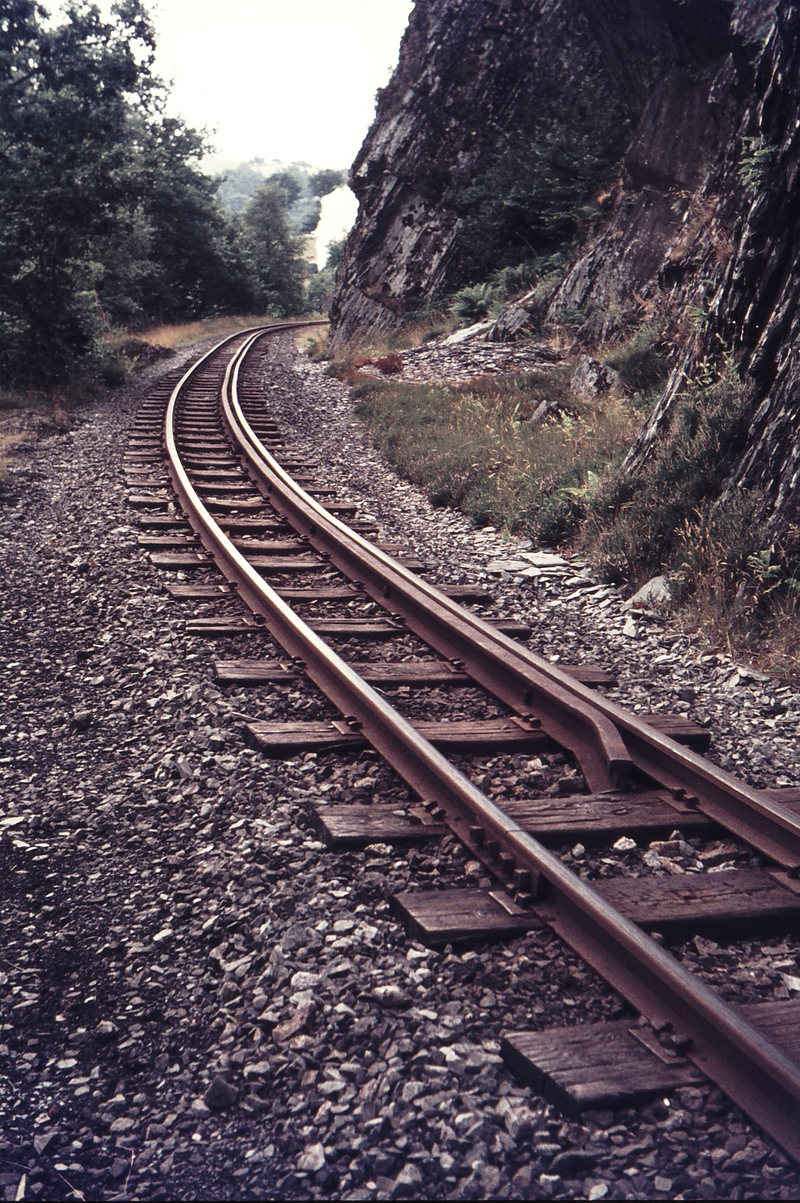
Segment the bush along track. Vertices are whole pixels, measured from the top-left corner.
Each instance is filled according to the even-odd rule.
[[[752,413],[752,392],[729,362],[715,370],[706,364],[677,400],[668,430],[644,465],[634,474],[625,470],[625,455],[663,381],[665,370],[659,325],[637,329],[601,363],[588,355],[568,356],[550,343],[531,340],[508,345],[469,340],[457,346],[446,339],[393,355],[390,373],[377,360],[354,356],[327,369],[351,386],[356,411],[375,446],[402,475],[423,489],[434,504],[457,507],[480,525],[489,525],[538,542],[575,547],[608,580],[637,587],[656,573],[666,573],[685,622],[703,631],[710,642],[784,671],[796,672],[800,639],[797,617],[797,533],[792,528],[779,543],[767,533],[760,494],[744,492],[722,496],[728,474],[745,444]]]

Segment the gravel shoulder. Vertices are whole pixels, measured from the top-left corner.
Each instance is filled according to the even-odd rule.
[[[188,358],[195,347],[80,412],[71,430],[41,441],[0,516],[5,599],[0,677],[6,705],[0,731],[3,933],[0,949],[0,1187],[7,1198],[166,1199],[305,1198],[795,1198],[797,1173],[715,1090],[692,1088],[638,1111],[594,1113],[573,1124],[508,1075],[498,1054],[500,1029],[588,1022],[625,1015],[625,1004],[544,927],[505,946],[433,952],[408,940],[391,918],[387,898],[399,888],[465,884],[465,859],[448,839],[433,849],[401,851],[377,844],[363,853],[328,853],[310,826],[317,802],[406,801],[404,786],[371,754],[266,760],[242,744],[242,722],[299,709],[314,717],[325,705],[311,688],[222,689],[213,680],[214,657],[254,654],[252,640],[211,643],[185,633],[193,608],[170,599],[136,543],[136,516],[125,504],[122,465],[127,430],[149,383]],[[637,709],[686,709],[713,726],[715,756],[758,786],[798,783],[796,738],[800,699],[792,686],[761,681],[656,619],[638,619],[628,635],[622,597],[586,577],[580,564],[532,578],[496,565],[527,552],[432,506],[382,461],[353,419],[346,389],[294,354],[292,339],[282,337],[268,365],[269,404],[296,444],[313,448],[334,483],[431,565],[431,579],[497,581],[495,613],[532,622],[531,646],[553,659],[593,661],[620,672],[619,700]],[[693,944],[681,953],[741,1001],[789,996],[798,949],[791,938],[732,950]],[[491,761],[478,767],[493,796],[555,781],[560,765],[515,758],[514,774],[499,778]],[[688,852],[667,850],[651,871],[686,866]],[[601,873],[602,850],[586,860],[586,873]]]

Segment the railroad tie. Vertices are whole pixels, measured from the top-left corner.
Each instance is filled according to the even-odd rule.
[[[501,1037],[501,1054],[512,1073],[568,1116],[575,1118],[584,1110],[615,1110],[645,1102],[684,1086],[695,1086],[704,1082],[706,1078],[690,1061],[673,1050],[661,1049],[651,1028],[636,1028],[631,1020],[604,1023],[586,1024],[540,1032],[509,1032]],[[646,1033],[659,1052],[645,1044]]]
[[[289,557],[273,556],[253,556],[249,562],[263,574],[310,572],[326,571],[330,568],[324,561],[309,555],[298,555]],[[150,553],[151,563],[157,567],[173,570],[187,570],[214,567],[214,562],[209,556],[199,553],[172,551]]]
[[[384,687],[407,685],[411,686],[472,685],[472,679],[464,672],[459,670],[449,661],[425,660],[407,660],[387,663],[366,662],[353,665],[365,681]],[[278,680],[286,680],[284,662],[273,660],[242,659],[231,661],[216,661],[214,666],[217,679],[226,684],[264,684]],[[562,666],[564,670],[590,686],[615,684],[615,679],[598,667],[590,665]],[[280,595],[298,600],[307,600],[296,594],[307,594],[313,598],[323,594],[324,590],[276,590]],[[205,597],[219,596],[219,586],[206,586]],[[327,594],[352,598],[353,592],[330,589]],[[187,596],[175,591],[187,587],[169,586],[169,591],[178,596]],[[295,667],[292,674],[297,677],[301,670]]]
[[[702,1084],[707,1079],[680,1051],[680,1044],[667,1032],[659,1034],[646,1024],[625,1020],[552,1029],[545,1032],[509,1032],[501,1036],[501,1054],[512,1073],[572,1119],[587,1110],[614,1110],[646,1102],[683,1086]],[[800,1059],[800,1005],[795,1001],[774,1000],[735,1006],[734,1011],[761,1031],[771,1042],[795,1060]]]
[[[450,751],[483,753],[504,751],[534,754],[554,750],[556,746],[547,735],[518,718],[513,716],[507,719],[497,719],[447,722],[421,721],[415,723],[416,731],[437,748]],[[357,727],[352,727],[342,720],[316,722],[298,721],[259,721],[246,724],[244,730],[245,742],[269,756],[282,757],[293,756],[300,752],[346,749],[353,750],[368,747],[368,741]]]
[[[304,601],[310,602],[316,600],[367,600],[367,595],[352,584],[346,583],[340,586],[326,586],[298,588],[289,590],[277,588],[276,592],[287,600]],[[166,584],[165,589],[175,597],[190,600],[197,600],[217,595],[215,586],[203,583],[182,585]],[[477,604],[489,600],[483,590],[466,587],[469,591],[467,597],[461,592],[462,586],[443,586],[442,590],[446,595],[455,597],[460,601],[466,600]],[[599,669],[587,668],[586,675],[576,677],[589,685],[616,685],[616,678]],[[152,514],[148,516],[149,523],[173,521],[161,515]],[[575,666],[577,672],[583,672],[584,666]]]
[[[592,881],[600,896],[639,927],[674,941],[700,934],[718,939],[735,938],[790,927],[800,918],[800,896],[774,873],[764,870],[734,869],[717,874],[699,873],[674,876],[622,877]],[[489,929],[474,929],[471,906],[464,897],[471,891],[458,889],[412,892],[394,895],[393,906],[412,937],[433,947],[453,942],[467,943],[489,937]],[[530,914],[557,928],[557,912],[549,905],[545,889],[545,896],[533,904]],[[492,930],[493,938],[506,938],[508,933],[502,925]]]
[[[551,796],[523,799],[502,799],[503,811],[525,831],[548,846],[610,844],[624,834],[643,846],[654,840],[666,839],[678,826],[684,838],[710,835],[714,825],[702,814],[688,808],[681,809],[666,791],[629,791],[616,794]],[[315,822],[325,843],[331,848],[346,847],[363,847],[374,841],[392,844],[397,824],[395,811],[392,806],[375,803],[369,806],[341,804],[319,805],[315,810]],[[419,808],[406,820],[411,825],[430,818]]]
[[[317,632],[340,637],[388,638],[408,634],[407,628],[400,622],[379,618],[355,618],[331,619],[308,616],[308,624]],[[256,633],[266,628],[247,617],[229,617],[190,619],[186,628],[188,633],[212,636],[225,636]],[[525,624],[499,619],[490,621],[490,625],[513,637],[526,638],[532,629]],[[250,562],[255,563],[255,556]]]
[[[126,498],[127,504],[133,508],[166,509],[170,502],[170,498],[165,494],[159,496],[143,494],[129,494]]]

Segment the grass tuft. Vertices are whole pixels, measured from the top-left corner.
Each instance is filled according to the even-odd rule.
[[[703,505],[718,498],[724,481],[745,444],[752,406],[752,391],[741,383],[734,368],[729,367],[720,379],[706,388],[694,386],[680,399],[669,435],[661,440],[646,466],[635,475],[612,471],[591,499],[581,541],[586,551],[620,578],[635,581],[672,563],[684,523]]]
[[[618,372],[623,385],[634,397],[652,402],[654,394],[660,391],[666,381],[669,371],[668,361],[661,349],[662,330],[658,327],[646,325],[638,329],[630,338],[604,357],[607,364]]]
[[[103,347],[112,354],[133,337],[138,340],[154,346],[172,349],[189,345],[206,338],[217,337],[221,338],[247,327],[272,324],[281,320],[273,316],[263,315],[243,314],[245,315],[217,317],[182,323],[157,325],[145,330],[138,331],[132,336],[130,331],[122,329],[112,331],[103,338]]]
[[[353,391],[357,412],[368,426],[374,444],[412,481],[424,488],[435,504],[455,506],[471,516],[476,522],[528,533],[546,542],[556,542],[571,534],[601,473],[623,456],[637,427],[628,405],[611,397],[590,405],[579,400],[568,391],[572,367],[566,366],[538,374],[504,377],[485,377],[462,386],[428,385],[360,378]],[[544,401],[550,402],[553,416],[532,422],[533,415]]]

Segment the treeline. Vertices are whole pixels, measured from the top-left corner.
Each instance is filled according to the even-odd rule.
[[[303,311],[306,271],[300,238],[291,220],[292,180],[280,176],[259,186],[238,214],[227,213],[217,200],[220,181],[204,176],[197,165],[205,150],[203,136],[165,113],[166,89],[154,72],[155,31],[140,0],[120,0],[106,19],[95,6],[79,0],[68,7],[58,24],[33,0],[0,0],[0,383],[53,384],[84,365],[99,364],[101,334],[113,327],[141,328],[149,324],[240,312],[289,314]],[[323,186],[330,172],[311,178]]]

